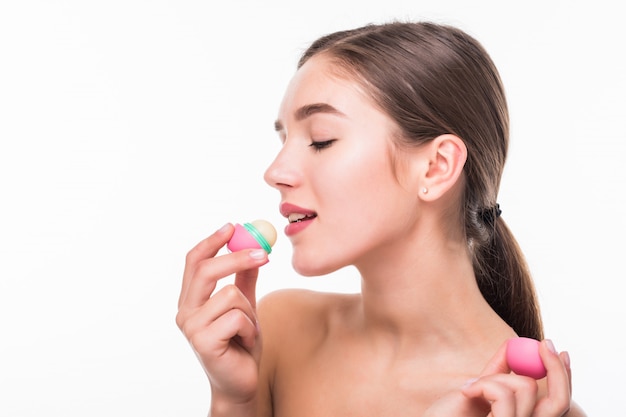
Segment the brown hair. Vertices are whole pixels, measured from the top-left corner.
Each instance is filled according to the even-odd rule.
[[[447,133],[455,134],[466,143],[468,155],[464,170],[466,179],[465,183],[463,215],[466,239],[472,256],[475,275],[482,294],[494,310],[521,336],[543,339],[543,331],[536,294],[526,262],[516,241],[504,221],[500,218],[496,200],[507,152],[509,136],[508,111],[504,91],[498,72],[486,51],[475,39],[457,28],[426,22],[413,23],[394,22],[380,25],[368,25],[360,28],[329,34],[315,41],[303,54],[298,64],[298,68],[314,55],[323,53],[361,82],[377,104],[395,120],[402,132],[402,138],[418,145]]]

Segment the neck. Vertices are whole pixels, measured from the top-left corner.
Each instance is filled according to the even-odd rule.
[[[477,285],[470,257],[464,241],[452,241],[430,235],[423,239],[413,239],[410,248],[404,246],[404,250],[398,250],[388,246],[388,250],[383,249],[375,258],[375,262],[364,262],[357,266],[362,276],[363,327],[374,339],[385,340],[411,345],[411,349],[415,349],[415,343],[428,344],[432,347],[441,347],[442,343],[454,346],[470,343],[481,344],[492,335],[506,333],[510,330],[485,301]]]

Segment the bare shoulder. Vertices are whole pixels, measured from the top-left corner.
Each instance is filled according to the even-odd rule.
[[[267,377],[268,381],[272,386],[277,375],[284,375],[294,369],[299,369],[319,355],[322,347],[333,341],[332,335],[340,332],[354,308],[360,300],[360,294],[340,294],[319,292],[301,289],[286,289],[270,293],[258,301],[257,312],[262,338],[262,351],[261,370]]]
[[[346,323],[349,316],[360,299],[360,294],[343,294],[319,292],[301,289],[287,289],[270,293],[261,299],[258,304],[257,311],[262,333],[264,353],[278,355],[285,360],[294,350],[311,353],[330,339],[329,335],[336,331]]]
[[[261,298],[257,304],[257,315],[260,327],[262,344],[262,352],[260,364],[259,387],[259,416],[273,416],[275,404],[274,395],[280,380],[284,379],[285,371],[301,369],[303,361],[310,359],[320,345],[324,343],[327,338],[329,324],[331,320],[333,305],[345,298],[339,295],[323,293],[299,289],[285,289],[270,293]]]
[[[259,301],[257,309],[263,332],[282,332],[297,329],[306,326],[307,331],[325,331],[333,321],[333,317],[352,307],[358,299],[358,295],[349,294],[326,293],[300,289],[286,289],[273,292],[265,296]]]

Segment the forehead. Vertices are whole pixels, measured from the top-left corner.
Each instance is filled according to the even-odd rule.
[[[364,106],[373,106],[373,103],[360,84],[354,77],[350,77],[347,71],[341,69],[327,57],[322,54],[311,58],[297,71],[291,80],[284,95],[279,112],[279,119],[284,120],[290,117],[295,110],[301,107],[317,103],[325,103],[342,111],[347,110],[358,104]]]

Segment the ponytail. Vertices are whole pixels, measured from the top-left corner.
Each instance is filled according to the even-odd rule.
[[[533,282],[526,261],[518,244],[505,222],[498,216],[485,216],[484,212],[473,217],[474,221],[467,224],[466,230],[471,229],[470,247],[472,251],[474,270],[478,285],[483,296],[498,315],[520,336],[533,338],[539,340],[543,339],[543,327],[537,298]]]

